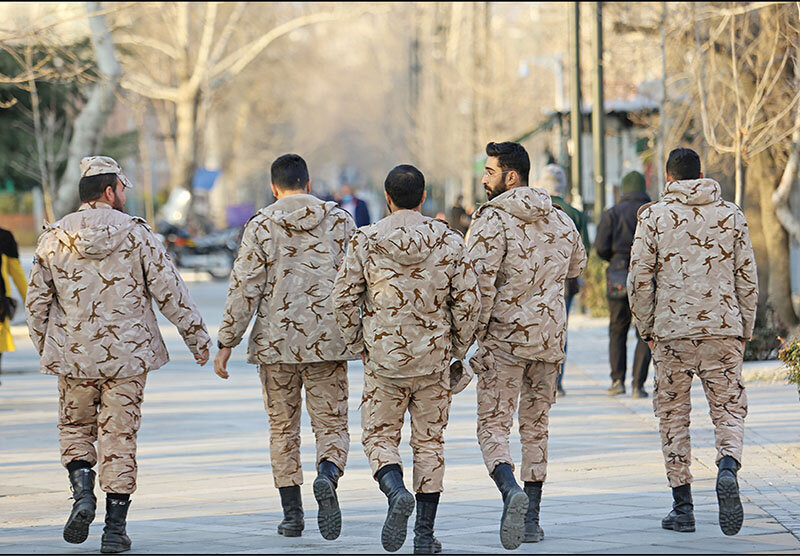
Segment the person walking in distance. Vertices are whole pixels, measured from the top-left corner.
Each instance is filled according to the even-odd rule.
[[[646,192],[646,184],[644,176],[635,170],[623,176],[621,187],[621,197],[618,203],[604,212],[599,223],[595,240],[595,248],[599,256],[610,263],[606,271],[607,288],[606,292],[610,315],[609,324],[609,354],[612,384],[606,392],[610,395],[625,394],[625,379],[627,363],[627,338],[631,320],[631,314],[626,284],[632,244],[637,224],[637,214],[640,207],[651,201]],[[632,368],[632,398],[644,398],[648,396],[644,388],[651,359],[650,349],[634,326],[637,341]]]
[[[305,528],[300,486],[303,482],[300,447],[301,395],[304,388],[307,408],[316,440],[316,478],[312,487],[318,504],[318,526],[323,539],[337,539],[341,530],[341,514],[335,489],[344,471],[349,448],[347,360],[353,358],[337,328],[330,297],[337,271],[343,260],[347,244],[355,229],[352,217],[333,202],[325,202],[310,194],[310,179],[306,162],[295,153],[277,157],[271,167],[271,190],[277,201],[259,212],[247,223],[234,265],[218,337],[219,352],[215,359],[215,372],[222,378],[228,378],[227,365],[233,347],[240,343],[250,321],[256,315],[248,346],[248,361],[258,365],[270,427],[270,453],[274,484],[280,495],[284,518],[278,527],[278,534],[297,538]]]
[[[549,193],[553,205],[564,210],[573,222],[580,234],[585,251],[589,252],[590,245],[585,216],[583,212],[575,208],[564,200],[567,189],[567,183],[566,176],[562,167],[556,164],[549,164],[543,168],[537,185]],[[577,276],[565,280],[565,290],[564,294],[566,311],[565,311],[567,323],[573,300],[580,290],[580,280]],[[561,397],[566,395],[563,385],[567,347],[566,338],[564,347],[565,359],[561,366],[557,382],[557,396]]]
[[[742,365],[745,342],[752,336],[758,297],[756,264],[744,214],[735,204],[722,200],[719,183],[703,176],[699,156],[690,148],[677,148],[670,153],[666,165],[666,187],[661,201],[641,207],[632,249],[630,269],[627,281],[632,313],[639,332],[651,348],[655,365],[654,410],[658,418],[667,477],[673,493],[673,509],[662,521],[663,528],[681,532],[695,531],[690,472],[691,454],[689,428],[691,406],[690,391],[693,376],[697,374],[703,385],[715,431],[718,470],[716,485],[721,531],[727,535],[734,535],[741,529],[743,518],[737,476],[741,463],[747,399],[742,378]]]
[[[16,300],[11,297],[11,282],[8,278],[13,278],[14,283],[24,302],[26,297],[27,287],[27,282],[19,260],[19,252],[17,244],[11,231],[0,228],[0,371],[2,366],[2,353],[15,351],[15,346],[11,332],[11,320],[16,310]]]
[[[566,312],[564,297],[565,279],[579,276],[586,264],[586,256],[579,232],[568,215],[552,203],[550,195],[544,190],[527,186],[530,167],[528,154],[522,145],[513,142],[491,143],[486,146],[487,161],[482,182],[489,200],[476,211],[467,240],[479,280],[481,307],[477,336],[478,350],[470,361],[478,377],[478,440],[487,469],[502,494],[504,505],[499,538],[506,549],[516,549],[521,542],[538,542],[545,536],[538,522],[543,483],[546,479],[549,408],[555,403],[557,376],[565,358]],[[518,403],[522,459],[521,477],[524,482],[524,491],[516,484],[509,444],[510,431]]]
[[[93,467],[97,462],[100,486],[106,494],[105,526],[101,541],[102,553],[124,552],[132,547],[126,531],[126,519],[137,476],[136,439],[141,419],[141,406],[147,374],[170,360],[151,303],[155,301],[160,311],[176,326],[198,364],[204,365],[209,357],[210,338],[205,325],[185,285],[162,244],[142,219],[125,214],[124,205],[130,183],[112,158],[92,155],[81,160],[79,190],[81,202],[79,209],[46,228],[39,239],[29,280],[26,313],[31,338],[41,357],[41,372],[58,376],[59,406],[58,428],[62,463],[67,469],[75,501],[62,535],[70,543],[84,543],[96,510]]]
[[[443,434],[448,421],[451,398],[451,378],[449,368],[451,357],[463,358],[474,339],[479,299],[476,276],[467,254],[463,238],[443,222],[423,216],[420,211],[425,195],[424,175],[411,165],[399,165],[390,172],[385,181],[386,201],[392,214],[370,226],[359,229],[353,237],[334,287],[334,307],[339,326],[351,351],[361,354],[366,369],[362,408],[363,445],[374,477],[387,497],[389,506],[381,534],[382,547],[390,552],[400,549],[406,538],[407,520],[414,509],[415,499],[404,486],[401,457],[398,449],[405,411],[410,413],[413,457],[413,488],[416,492],[415,553],[439,553],[442,546],[434,536],[434,524],[444,476]]]

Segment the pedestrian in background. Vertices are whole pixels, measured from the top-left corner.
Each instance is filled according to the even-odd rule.
[[[590,245],[585,214],[566,202],[564,198],[567,190],[567,182],[565,173],[562,167],[556,164],[549,164],[543,168],[537,185],[549,193],[553,206],[560,208],[565,212],[573,222],[580,235],[586,253],[589,253]],[[573,299],[580,292],[580,277],[566,278],[564,292],[566,311],[567,324]],[[561,366],[557,382],[557,395],[563,397],[566,393],[563,387],[563,381],[566,359]],[[566,357],[567,347],[567,342],[565,337],[564,351]]]
[[[450,208],[448,222],[451,228],[457,231],[463,235],[466,235],[470,222],[470,218],[471,216],[463,205],[463,195],[458,195],[454,205]]]
[[[580,275],[586,263],[585,250],[575,224],[563,210],[555,207],[546,191],[528,186],[530,163],[528,153],[518,142],[490,143],[486,146],[487,161],[482,182],[489,200],[476,211],[467,240],[478,277],[481,297],[478,331],[478,350],[470,360],[478,378],[478,439],[486,467],[502,495],[504,504],[499,537],[504,548],[513,550],[523,542],[538,542],[545,537],[539,522],[542,489],[547,473],[547,449],[550,407],[555,401],[558,375],[565,357],[566,317],[564,282]],[[516,482],[509,444],[510,433],[518,403],[518,416],[522,455],[521,478],[524,483],[524,492]]]
[[[747,398],[742,377],[742,366],[745,344],[752,336],[758,297],[757,269],[744,213],[735,204],[722,200],[719,183],[702,175],[699,156],[692,149],[680,148],[670,152],[666,166],[666,188],[660,201],[640,209],[627,281],[632,311],[638,330],[651,347],[655,364],[654,409],[658,418],[668,481],[673,493],[673,509],[662,521],[662,528],[683,532],[695,531],[691,484],[691,451],[689,431],[692,379],[696,374],[702,382],[715,432],[717,473],[716,490],[721,531],[726,535],[735,535],[742,527],[743,513],[736,473],[741,466]]]
[[[444,431],[448,423],[454,376],[450,372],[451,357],[462,359],[473,342],[479,307],[477,279],[462,237],[445,223],[421,215],[421,206],[425,199],[424,175],[412,165],[399,165],[390,172],[385,181],[385,196],[391,215],[355,233],[336,281],[333,297],[337,321],[351,352],[361,354],[365,368],[362,404],[362,442],[374,477],[387,497],[389,506],[381,534],[382,547],[389,552],[401,549],[406,537],[407,521],[416,504],[414,552],[430,554],[441,552],[441,544],[434,536],[435,521],[444,475]],[[399,446],[405,411],[410,413],[414,496],[405,488]]]
[[[338,193],[338,206],[348,212],[353,218],[357,227],[369,225],[371,221],[367,203],[363,200],[359,198],[354,194],[352,189],[349,185],[345,184],[340,189]]]
[[[277,157],[271,167],[271,190],[277,201],[259,212],[247,223],[233,268],[223,316],[218,335],[219,352],[215,359],[215,372],[222,378],[228,378],[226,367],[233,347],[239,344],[254,314],[256,318],[249,340],[248,362],[258,365],[265,405],[270,425],[270,454],[275,488],[279,490],[284,518],[277,528],[280,535],[298,538],[304,529],[304,514],[300,486],[303,482],[300,447],[301,435],[302,393],[305,388],[307,409],[316,439],[316,477],[313,488],[318,505],[318,527],[323,538],[331,540],[340,536],[341,514],[336,493],[339,478],[343,475],[349,449],[347,360],[356,357],[349,353],[336,324],[330,297],[337,271],[343,260],[347,244],[356,228],[353,219],[333,202],[325,202],[310,194],[310,179],[306,162],[295,153]]]
[[[604,212],[598,226],[594,247],[600,257],[609,262],[606,272],[606,293],[609,310],[609,355],[612,385],[606,392],[610,395],[625,394],[625,379],[627,367],[627,338],[631,320],[631,313],[626,284],[632,246],[637,224],[637,214],[641,206],[650,202],[644,176],[635,170],[623,176],[620,189],[621,195],[618,203]],[[638,330],[634,327],[637,342],[632,367],[632,398],[646,398],[648,395],[644,389],[651,358],[650,350],[646,342],[642,340]]]
[[[0,228],[0,372],[2,368],[2,353],[16,351],[10,327],[11,320],[14,316],[17,307],[16,300],[11,297],[11,281],[13,281],[24,303],[27,290],[27,280],[20,264],[18,246],[12,232],[5,229]]]
[[[124,214],[126,191],[131,185],[116,162],[110,157],[94,156],[81,159],[79,193],[82,204],[79,209],[46,228],[39,239],[29,280],[26,313],[31,338],[41,357],[41,372],[58,376],[59,406],[58,425],[62,464],[68,472],[75,503],[62,534],[67,543],[84,543],[96,510],[93,466],[98,463],[100,486],[106,494],[105,526],[101,541],[101,552],[112,553],[128,551],[132,545],[125,528],[131,493],[135,492],[137,474],[136,439],[141,419],[141,406],[147,374],[170,361],[152,306],[152,301],[177,328],[198,364],[205,365],[209,356],[210,339],[206,327],[184,283],[159,240],[142,219]]]

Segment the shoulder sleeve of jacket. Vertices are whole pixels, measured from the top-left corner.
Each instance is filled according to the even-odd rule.
[[[759,292],[758,279],[755,258],[749,234],[749,230],[744,213],[737,206],[732,205],[734,212],[734,288],[741,313],[744,339],[751,340],[753,331]]]
[[[637,328],[641,336],[645,338],[653,337],[654,332],[656,293],[655,272],[658,256],[657,238],[651,231],[649,220],[652,212],[649,207],[639,211],[638,221],[631,250],[631,257],[627,281],[627,288],[631,312]]]
[[[468,253],[478,277],[478,283],[481,299],[481,308],[478,327],[478,339],[482,339],[485,335],[494,306],[497,293],[496,281],[498,272],[505,257],[507,246],[504,224],[499,210],[489,206],[480,212],[473,222],[468,235]]]
[[[612,236],[614,227],[612,209],[604,211],[598,225],[595,240],[594,247],[599,256],[606,261],[610,260],[613,254],[613,245]]]
[[[357,229],[353,235],[348,246],[344,261],[337,274],[332,293],[332,303],[337,324],[351,353],[357,354],[362,352],[364,347],[361,311],[365,298],[367,286],[364,270],[364,254],[369,240],[363,229]]]

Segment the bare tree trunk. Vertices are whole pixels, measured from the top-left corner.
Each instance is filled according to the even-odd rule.
[[[176,105],[177,132],[176,137],[176,156],[175,163],[171,169],[170,188],[183,187],[190,189],[194,173],[197,166],[197,141],[196,130],[197,116],[200,98],[200,90],[184,90],[180,95]]]
[[[760,288],[767,290],[766,301],[774,310],[785,326],[791,327],[798,323],[798,318],[794,311],[792,301],[790,275],[790,257],[788,235],[776,218],[772,202],[772,196],[779,177],[779,170],[770,149],[766,150],[753,157],[748,168],[751,184],[759,189],[761,218],[768,261],[767,284],[760,284]]]
[[[33,72],[31,70],[28,82],[28,88],[31,98],[34,134],[37,150],[37,159],[44,200],[45,214],[46,219],[51,223],[54,219],[54,215],[52,199],[53,197],[53,182],[49,180],[49,175],[46,162],[47,158],[43,132],[39,95],[38,90]],[[28,45],[25,50],[25,60],[28,68],[33,68],[32,52],[32,48]]]
[[[101,80],[95,84],[87,102],[75,120],[73,132],[68,151],[67,165],[56,194],[54,209],[57,215],[62,215],[73,210],[79,204],[78,185],[80,176],[79,167],[81,158],[101,153],[96,152],[102,145],[102,131],[108,117],[113,109],[121,71],[115,53],[114,47],[104,15],[100,14],[89,17],[92,43]],[[90,15],[101,10],[98,2],[86,2],[86,10]]]

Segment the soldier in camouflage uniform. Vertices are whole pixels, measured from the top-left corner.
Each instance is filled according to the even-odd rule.
[[[413,487],[416,493],[415,553],[436,553],[442,546],[433,535],[435,518],[444,475],[443,434],[448,421],[451,396],[449,365],[451,357],[462,358],[473,341],[479,302],[476,277],[461,236],[442,222],[423,216],[419,211],[425,196],[424,176],[414,166],[400,165],[391,171],[385,181],[386,199],[392,214],[371,226],[359,228],[352,240],[344,264],[337,277],[334,289],[334,307],[339,326],[351,351],[362,355],[365,366],[365,383],[362,404],[363,445],[373,473],[390,504],[380,539],[387,551],[397,551],[405,541],[407,520],[414,508],[415,499],[404,486],[398,446],[406,410],[411,416],[411,446],[414,454]]]
[[[702,177],[699,156],[689,148],[671,151],[666,168],[666,188],[661,201],[641,207],[633,247],[627,284],[632,312],[640,334],[651,345],[655,367],[654,407],[659,424],[668,480],[673,492],[673,509],[661,523],[664,528],[684,532],[695,531],[691,490],[689,421],[691,408],[690,389],[693,376],[697,374],[703,385],[715,430],[718,472],[716,485],[721,530],[727,535],[737,534],[744,520],[736,473],[740,467],[747,402],[741,371],[745,341],[751,339],[758,296],[756,266],[745,217],[736,205],[722,200],[719,183]]]
[[[564,296],[565,280],[579,276],[586,264],[586,253],[579,233],[570,217],[554,204],[546,191],[528,186],[529,158],[524,148],[517,143],[488,143],[486,150],[488,157],[483,182],[489,200],[474,215],[467,242],[478,275],[481,295],[481,312],[477,335],[479,349],[470,361],[478,377],[478,439],[487,469],[503,495],[504,507],[499,538],[506,549],[516,549],[521,542],[538,542],[545,536],[539,524],[539,511],[543,483],[546,477],[549,410],[555,401],[558,371],[565,358],[566,312]],[[509,435],[518,402],[524,491],[515,482],[509,446]]]
[[[305,387],[307,407],[316,439],[318,475],[314,483],[314,493],[319,506],[318,527],[325,539],[337,539],[341,529],[341,515],[335,490],[344,471],[349,448],[347,360],[352,358],[337,327],[330,299],[333,283],[344,256],[347,244],[355,229],[352,216],[332,202],[324,202],[309,194],[310,182],[306,161],[294,153],[277,158],[271,167],[272,191],[278,201],[260,211],[247,223],[230,280],[230,285],[218,338],[220,351],[215,360],[215,370],[220,377],[227,378],[226,366],[232,347],[239,344],[255,312],[256,318],[248,345],[248,361],[258,365],[270,427],[270,451],[274,483],[281,496],[284,519],[278,527],[278,534],[294,537],[301,535],[304,523],[300,485],[303,481],[300,446],[301,393]]]
[[[123,552],[132,546],[125,527],[130,495],[136,488],[136,437],[141,417],[140,409],[147,373],[167,363],[169,359],[152,307],[152,299],[167,318],[175,324],[199,365],[207,363],[210,339],[202,319],[186,287],[163,247],[143,219],[124,214],[125,190],[131,186],[116,162],[109,157],[95,156],[81,160],[80,208],[45,229],[39,240],[29,281],[26,311],[30,335],[41,356],[41,372],[58,376],[59,402],[59,436],[62,463],[68,470],[75,504],[63,532],[64,539],[75,544],[85,540],[96,509],[93,466],[98,462],[100,487],[107,493],[105,527],[101,543],[101,552]]]

